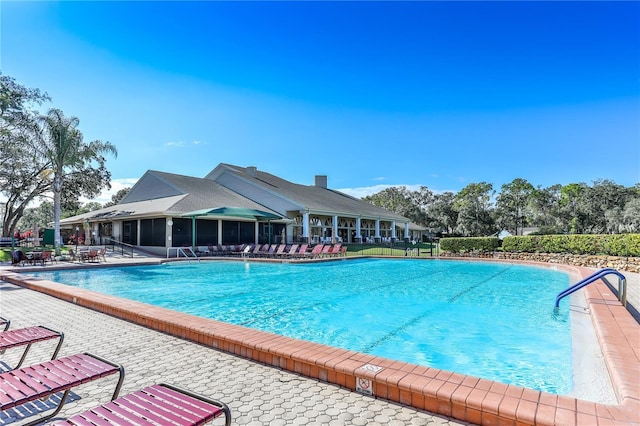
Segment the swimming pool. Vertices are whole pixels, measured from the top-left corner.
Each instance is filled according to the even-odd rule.
[[[565,273],[539,268],[507,264],[467,262],[368,259],[355,261],[308,264],[275,264],[235,262],[168,263],[164,265],[50,272],[34,274],[39,277],[205,317],[319,343],[522,386],[563,395],[572,388],[570,323],[567,316],[553,316],[553,301],[556,294],[567,286],[569,279]]]

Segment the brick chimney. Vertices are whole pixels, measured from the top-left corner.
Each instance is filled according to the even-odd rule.
[[[257,178],[257,167],[254,166],[250,166],[246,168],[246,173],[250,176],[255,178],[256,176]]]

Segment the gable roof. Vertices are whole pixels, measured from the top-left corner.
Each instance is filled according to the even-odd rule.
[[[121,202],[116,205],[64,219],[61,223],[74,223],[87,220],[110,220],[116,217],[121,218],[125,216],[134,218],[143,216],[162,215],[178,215],[200,209],[211,209],[219,207],[236,207],[267,211],[276,214],[272,210],[230,190],[212,180],[150,170],[145,173],[131,189]]]
[[[405,222],[410,222],[407,218],[382,208],[373,205],[365,201],[335,190],[314,185],[306,185],[296,184],[266,172],[260,171],[253,167],[243,167],[222,163],[205,178],[214,179],[226,172],[231,173],[249,183],[262,189],[276,194],[299,205],[304,209],[315,211],[334,212],[338,214],[352,215],[357,214],[364,218],[380,218]]]

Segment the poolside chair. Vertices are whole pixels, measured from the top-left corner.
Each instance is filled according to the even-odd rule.
[[[41,256],[40,258],[43,266],[44,265],[46,264],[46,262],[54,263],[54,259],[52,255],[52,251],[48,250],[41,252]]]
[[[251,256],[252,253],[255,248],[253,245],[249,244],[247,244],[244,248],[241,253],[241,255],[243,258]]]
[[[294,257],[298,249],[299,245],[298,244],[294,244],[289,247],[289,250],[284,253],[283,252],[283,256],[289,258]]]
[[[19,368],[24,361],[33,343],[59,338],[59,340],[51,358],[52,360],[56,358],[64,339],[64,333],[56,331],[43,326],[34,326],[25,328],[4,331],[0,333],[0,354],[11,348],[25,346],[26,347],[17,365],[9,368],[12,370]]]
[[[275,251],[274,255],[280,257],[284,255],[285,254],[286,244],[281,244],[277,246],[277,250]]]
[[[330,252],[330,255],[333,257],[340,255],[341,248],[342,244],[340,243],[336,243],[332,248]]]
[[[231,415],[229,407],[224,403],[187,390],[183,388],[162,383],[147,387],[71,417],[66,420],[57,422],[53,426],[75,425],[79,426],[92,425],[176,425],[185,426],[205,424],[223,414],[225,415],[225,425],[229,426],[231,422]]]
[[[319,244],[315,246],[314,246],[310,253],[306,254],[305,257],[311,257],[311,258],[320,256],[325,246],[323,244]]]
[[[111,400],[117,399],[124,377],[124,368],[118,364],[87,352],[57,359],[11,371],[0,373],[0,412],[16,407],[38,399],[47,398],[59,392],[65,391],[53,412],[29,422],[25,426],[31,426],[45,421],[57,415],[64,405],[71,389],[80,385],[108,376],[119,373],[119,378]]]
[[[292,257],[297,258],[305,257],[308,253],[307,252],[308,248],[308,244],[302,244],[299,249],[298,252],[293,254]]]
[[[331,255],[332,247],[329,243],[322,248],[322,249],[319,255],[319,256],[324,257]]]
[[[10,320],[6,319],[7,318],[0,317],[0,327],[4,327],[5,328],[1,331],[5,331],[9,329],[10,325]]]
[[[25,262],[29,261],[28,260],[26,256],[22,250],[16,250],[12,252],[12,261],[11,265],[13,266],[18,265],[24,266]]]

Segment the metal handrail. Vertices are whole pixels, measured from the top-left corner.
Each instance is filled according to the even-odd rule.
[[[135,246],[119,241],[109,237],[103,237],[104,244],[105,246],[109,245],[115,254],[116,249],[116,245],[120,250],[122,255],[125,256],[125,249],[127,249],[127,253],[130,257],[134,258],[134,252]]]
[[[558,294],[555,301],[555,308],[558,308],[560,300],[565,297],[593,282],[605,277],[606,275],[613,274],[618,277],[618,298],[626,308],[627,291],[626,286],[626,277],[616,270],[612,268],[604,268],[594,273],[588,277],[569,287]]]

